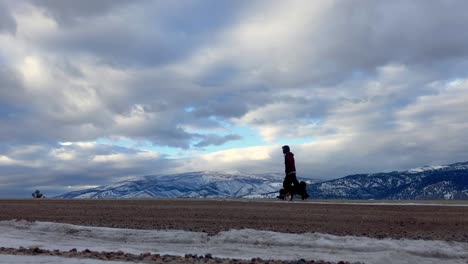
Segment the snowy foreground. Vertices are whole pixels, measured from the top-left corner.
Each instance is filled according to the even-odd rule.
[[[183,256],[187,254],[211,254],[215,257],[227,258],[250,259],[254,257],[265,259],[293,260],[302,258],[307,259],[334,261],[344,260],[353,262],[378,263],[461,263],[466,264],[468,260],[468,243],[437,241],[378,239],[349,236],[343,237],[317,233],[297,234],[289,234],[248,229],[222,232],[214,236],[199,232],[178,231],[118,229],[114,228],[93,227],[44,222],[8,221],[0,221],[0,247],[38,247],[42,249],[67,251],[73,248],[80,250],[90,249],[96,251],[116,251],[120,250],[126,253],[140,254],[146,252]],[[64,263],[68,264],[83,263],[124,263],[87,259],[75,259],[45,256],[24,256],[0,255],[0,263]]]

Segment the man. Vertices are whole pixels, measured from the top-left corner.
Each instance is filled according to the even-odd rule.
[[[285,177],[283,183],[283,188],[285,189],[280,190],[280,194],[277,198],[284,200],[287,194],[291,196],[290,200],[293,200],[295,194],[301,195],[302,200],[306,200],[309,196],[306,189],[306,183],[302,181],[299,183],[296,177],[296,173],[294,155],[290,150],[290,146],[286,145],[282,147],[282,149],[284,155],[285,165]]]

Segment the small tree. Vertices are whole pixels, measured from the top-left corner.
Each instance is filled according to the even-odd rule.
[[[43,194],[38,190],[36,190],[33,194],[32,192],[32,197],[35,198],[44,198]]]

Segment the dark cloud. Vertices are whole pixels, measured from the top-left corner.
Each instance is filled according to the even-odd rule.
[[[158,66],[178,61],[188,56],[199,47],[211,43],[216,39],[217,32],[236,20],[236,15],[245,5],[242,0],[230,3],[215,1],[197,1],[182,3],[174,3],[147,1],[137,3],[132,1],[65,1],[58,3],[54,1],[43,0],[31,2],[42,7],[64,28],[57,34],[39,39],[44,48],[67,54],[71,53],[95,55],[100,62],[120,67]],[[209,10],[217,10],[214,14]]]
[[[331,13],[322,20],[320,34],[322,41],[318,42],[318,49],[322,57],[327,59],[325,65],[329,65],[339,71],[347,73],[352,73],[357,70],[373,72],[377,67],[388,64],[395,64],[412,65],[440,63],[446,60],[462,58],[468,56],[468,49],[465,45],[468,41],[468,34],[462,33],[464,25],[468,23],[468,18],[463,15],[463,10],[468,7],[468,4],[462,1],[417,1],[410,3],[403,1],[382,2],[376,1],[362,1],[358,2],[339,2],[331,9]]]
[[[0,3],[0,34],[3,33],[15,34],[17,29],[17,24],[15,18],[12,16],[8,7],[5,3],[1,2]]]
[[[71,23],[78,23],[83,21],[100,15],[104,15],[113,10],[123,8],[132,3],[132,1],[124,0],[106,0],[98,1],[86,0],[80,1],[66,0],[62,1],[46,0],[37,0],[30,3],[44,9],[47,15],[50,15],[60,23],[70,24]]]
[[[0,101],[2,106],[6,107],[6,105],[10,105],[10,107],[14,107],[18,105],[18,100],[24,95],[22,81],[20,75],[13,69],[9,67],[5,67],[0,64],[0,81],[1,85],[0,94]]]
[[[404,1],[383,2],[379,1],[338,1],[333,3],[317,3],[295,2],[296,5],[284,6],[292,12],[300,12],[300,15],[311,17],[288,21],[287,13],[276,11],[266,15],[265,24],[266,29],[277,20],[281,20],[292,36],[287,35],[279,29],[278,35],[272,35],[270,39],[264,39],[260,29],[258,39],[264,45],[254,49],[254,53],[249,52],[253,47],[249,46],[250,42],[257,43],[249,39],[242,40],[237,52],[233,52],[248,62],[249,66],[258,70],[261,78],[273,85],[294,86],[301,86],[313,84],[323,86],[333,86],[361,74],[367,77],[375,74],[377,68],[388,64],[423,65],[430,67],[448,60],[459,60],[468,54],[467,42],[468,36],[463,28],[468,22],[468,18],[463,13],[468,4],[462,1],[415,1],[411,3]],[[322,11],[318,14],[313,13],[316,8]],[[259,26],[253,22],[251,26]]]
[[[196,144],[194,145],[197,147],[204,147],[212,145],[219,146],[224,144],[229,141],[237,140],[241,140],[242,138],[241,136],[232,134],[224,136],[214,135],[216,134],[212,134],[210,135],[204,135],[202,140]]]
[[[0,141],[3,142],[15,143],[28,142],[31,136],[31,130],[24,121],[30,119],[34,115],[34,111],[30,106],[30,100],[28,100],[26,91],[22,81],[21,75],[17,73],[17,71],[11,68],[0,65],[0,135]]]
[[[189,148],[192,140],[196,135],[186,132],[184,129],[176,127],[160,127],[156,131],[157,136],[151,136],[143,135],[149,139],[153,144],[161,146],[166,146],[184,148],[184,149]],[[151,130],[154,132],[155,130]]]

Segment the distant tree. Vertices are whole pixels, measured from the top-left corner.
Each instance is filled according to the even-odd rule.
[[[45,196],[38,190],[36,190],[36,191],[32,193],[32,197],[35,198],[45,198]]]

